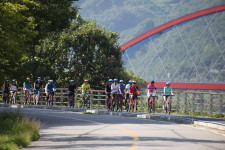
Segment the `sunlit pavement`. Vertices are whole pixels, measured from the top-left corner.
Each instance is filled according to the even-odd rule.
[[[221,149],[221,150],[225,149],[225,136],[213,133],[206,130],[202,130],[189,126],[169,122],[155,121],[148,119],[141,119],[126,117],[122,117],[103,115],[82,114],[76,112],[42,109],[24,108],[26,109],[1,108],[1,111],[19,111],[25,115],[40,120],[42,123],[41,136],[40,140],[32,143],[27,149],[45,150],[48,149],[180,149]]]

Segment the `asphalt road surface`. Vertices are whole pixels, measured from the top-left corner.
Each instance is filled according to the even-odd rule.
[[[46,109],[20,109],[19,111],[25,115],[34,118],[34,117],[42,122],[41,133],[41,137],[39,141],[32,142],[32,144],[24,150],[50,150],[48,149],[65,150],[79,149],[86,150],[90,149],[107,150],[123,150],[132,149],[143,150],[158,149],[167,150],[165,149],[174,150],[206,150],[210,149],[217,150],[225,150],[225,136],[213,133],[206,130],[202,130],[191,126],[159,121],[155,121],[147,119],[142,119],[123,117],[101,115],[83,114],[74,112],[50,110]],[[15,111],[17,109],[1,108],[1,111],[7,110],[7,111],[11,110]]]

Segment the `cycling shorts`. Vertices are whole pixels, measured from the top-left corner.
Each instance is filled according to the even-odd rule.
[[[129,98],[129,93],[126,93],[126,98]]]
[[[10,91],[11,94],[13,94],[18,91]]]
[[[31,89],[25,89],[26,93],[27,91],[30,96],[32,94]]]
[[[133,94],[133,99],[137,99],[138,101],[138,95],[137,94]]]
[[[82,95],[86,94],[87,93],[88,94],[90,92],[86,91],[83,91],[82,89]]]
[[[155,93],[154,92],[150,92],[149,94],[148,92],[148,96],[150,96],[154,97],[155,95]]]
[[[166,99],[172,95],[165,95]]]
[[[38,94],[39,91],[40,93],[40,89],[35,89],[37,90],[33,90],[33,94]]]
[[[7,89],[6,90],[5,88],[4,93],[8,93],[8,95],[10,91]]]
[[[69,92],[69,99],[72,95],[73,98],[75,96],[74,92]]]
[[[108,92],[105,94],[109,97],[112,95],[110,94],[112,93]]]

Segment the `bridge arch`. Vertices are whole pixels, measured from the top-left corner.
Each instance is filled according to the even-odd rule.
[[[122,45],[121,46],[121,52],[124,51],[130,47],[131,47],[140,42],[146,39],[147,38],[152,36],[156,34],[161,34],[162,32],[163,31],[174,26],[190,20],[206,15],[218,12],[223,11],[225,10],[225,4],[223,5],[221,5],[205,9],[189,14],[178,18],[161,25],[150,30],[138,36]]]
[[[144,33],[129,41],[122,45],[121,46],[121,52],[125,51],[126,56],[131,51],[132,51],[147,41],[150,41],[151,44],[153,42],[153,46],[154,46],[154,42],[152,40],[152,38],[159,36],[165,33],[178,27],[182,27],[180,25],[186,24],[187,22],[192,21],[195,19],[201,18],[205,19],[205,22],[208,26],[213,19],[213,18],[217,13],[225,10],[225,5],[220,5],[218,6],[217,6],[205,9],[186,15],[173,20],[154,28]],[[205,80],[200,81],[200,84],[190,84],[190,85],[193,85],[188,88],[192,89],[195,87],[199,87],[196,89],[210,89],[210,87],[213,89],[225,89],[225,84],[220,84],[222,85],[216,84],[210,84],[205,82],[201,82]],[[183,83],[180,83],[176,84],[177,89],[178,88],[182,88],[187,89],[187,85],[189,85],[189,84]],[[207,21],[206,18],[208,14],[210,16],[211,13],[213,17],[212,17],[211,21]],[[143,75],[146,70],[149,65],[150,64],[148,64],[143,72],[141,72],[140,76],[145,76]],[[177,69],[174,74],[175,75],[181,66],[182,64],[177,68]],[[220,52],[221,54],[220,55],[224,54],[225,50],[221,50]],[[211,72],[207,71],[205,77],[207,77],[207,75]],[[185,44],[183,40],[184,45],[188,53],[189,53]],[[167,80],[160,81],[163,81],[159,84],[165,85],[163,82]],[[180,32],[178,28],[177,30],[179,36]],[[198,73],[198,69],[196,68],[196,74]],[[225,56],[223,55],[223,60],[225,60]],[[196,67],[193,62],[193,68]],[[186,58],[187,56],[188,58],[190,54],[187,54]],[[136,70],[135,67],[132,70],[135,72],[134,70]],[[180,34],[181,40],[182,38],[183,41],[182,36]],[[145,79],[149,82],[151,80]],[[191,55],[189,59],[192,59]],[[182,81],[185,82],[190,82],[188,81]],[[129,52],[125,50],[128,50],[129,48]],[[157,57],[157,52],[155,56]],[[165,74],[170,72],[165,72]],[[161,61],[160,63],[163,65]],[[131,67],[133,67],[132,64]],[[169,80],[169,81],[173,82],[170,80]],[[177,81],[172,81],[175,82]]]

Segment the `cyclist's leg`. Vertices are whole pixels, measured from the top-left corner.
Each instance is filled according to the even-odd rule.
[[[165,104],[167,99],[167,96],[163,96],[164,100],[163,101],[163,110],[165,108]]]
[[[34,90],[33,93],[33,102],[35,105],[36,101],[36,94],[37,96],[36,92],[38,91]]]

